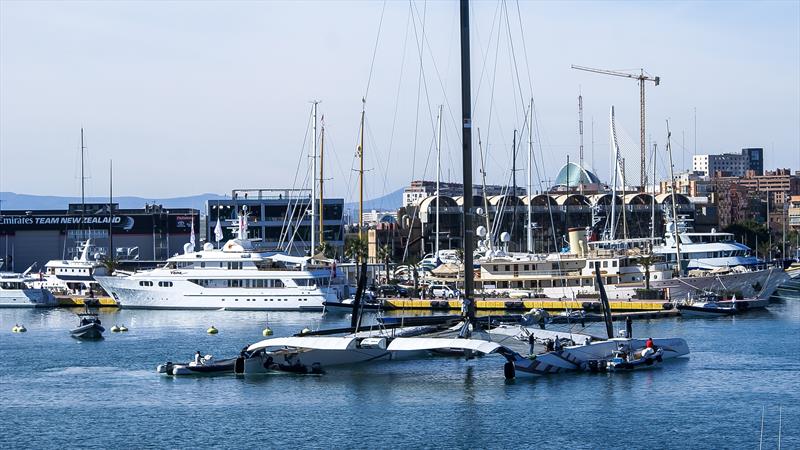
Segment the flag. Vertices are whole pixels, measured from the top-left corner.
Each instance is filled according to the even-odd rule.
[[[219,217],[218,218],[215,228],[214,229],[214,234],[216,242],[219,243],[223,238],[223,233]]]
[[[195,243],[196,245],[195,239],[194,220],[193,216],[191,219],[190,239],[190,243],[193,250],[195,249]]]

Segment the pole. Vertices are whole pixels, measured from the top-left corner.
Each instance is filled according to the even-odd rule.
[[[610,234],[608,238],[610,240],[616,239],[616,204],[619,168],[618,159],[619,161],[618,153],[618,149],[616,144],[614,124],[614,107],[612,106],[610,110],[610,142],[613,158],[614,160],[612,165],[613,169],[612,195],[611,206],[611,223],[609,232]]]
[[[311,184],[312,188],[311,199],[311,212],[310,237],[310,254],[313,258],[316,250],[316,218],[317,182],[316,178],[317,174],[317,149],[318,135],[317,128],[318,122],[317,115],[318,101],[314,100],[313,102],[313,131],[312,152],[312,179]]]
[[[437,151],[436,182],[436,212],[435,235],[435,244],[434,248],[435,256],[438,260],[439,251],[440,213],[440,189],[441,167],[441,151],[442,105],[439,105],[437,132],[437,141],[436,145]]]
[[[651,246],[653,246],[655,242],[655,201],[656,191],[655,187],[656,173],[656,161],[657,143],[653,142],[653,156],[652,160],[653,170],[653,190],[651,204]]]
[[[85,186],[84,163],[84,153],[85,149],[84,138],[84,130],[85,129],[81,128],[81,223],[79,228],[80,232],[80,240],[84,237],[83,227],[85,218]]]
[[[468,320],[474,324],[475,318],[475,305],[473,295],[474,274],[473,267],[474,237],[472,227],[472,206],[473,201],[472,194],[472,156],[471,133],[471,95],[470,72],[470,39],[469,16],[469,0],[460,0],[460,30],[461,64],[462,125],[462,155],[464,200],[463,204],[464,274],[464,300],[467,304],[466,312]]]
[[[532,138],[533,130],[533,98],[531,98],[531,107],[529,115],[529,124],[528,129],[529,133],[528,144],[528,156],[527,179],[527,194],[528,198],[527,211],[527,249],[528,253],[533,253],[534,249],[533,242],[532,217],[532,169],[533,147],[533,142]]]

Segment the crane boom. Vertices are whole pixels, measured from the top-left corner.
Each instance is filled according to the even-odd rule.
[[[639,69],[639,74],[634,74],[603,69],[592,68],[583,66],[571,65],[571,68],[578,70],[601,74],[621,77],[638,80],[640,90],[640,180],[642,190],[646,189],[647,177],[645,159],[646,144],[645,141],[645,82],[650,81],[657,87],[660,83],[660,77],[646,75],[643,69]]]

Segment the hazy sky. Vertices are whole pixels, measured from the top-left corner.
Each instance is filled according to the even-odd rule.
[[[74,195],[80,193],[78,173],[80,127],[85,127],[89,159],[87,194],[106,195],[109,159],[115,162],[115,193],[160,197],[210,192],[225,193],[234,188],[307,187],[310,100],[318,99],[326,121],[325,174],[328,195],[354,197],[357,185],[353,169],[362,98],[367,91],[366,198],[373,198],[420,178],[435,178],[434,136],[437,104],[444,103],[442,169],[444,180],[460,181],[460,86],[457,2],[222,2],[18,1],[0,0],[0,190],[23,193]],[[577,94],[583,92],[585,160],[606,181],[609,177],[609,107],[614,104],[630,180],[638,181],[639,102],[637,81],[572,70],[571,64],[618,70],[642,68],[662,79],[661,86],[647,85],[648,136],[659,145],[657,165],[663,175],[667,118],[670,122],[676,167],[690,166],[695,146],[695,108],[697,153],[737,152],[743,147],[765,147],[766,168],[785,167],[800,169],[800,2],[615,2],[483,1],[472,5],[472,70],[475,128],[481,129],[488,181],[505,184],[510,177],[513,129],[524,129],[525,106],[533,90],[537,124],[533,142],[541,180],[546,184],[568,157],[578,160]],[[518,160],[518,167],[526,166],[527,129]],[[475,178],[478,182],[477,134],[475,138]],[[524,186],[527,173],[518,171],[518,183]]]

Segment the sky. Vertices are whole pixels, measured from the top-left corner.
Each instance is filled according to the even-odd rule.
[[[211,192],[223,194],[237,188],[310,187],[311,102],[317,99],[325,124],[324,177],[326,196],[357,198],[356,150],[362,102],[365,98],[365,198],[375,198],[408,184],[413,179],[435,179],[437,108],[442,104],[441,177],[444,181],[461,181],[460,60],[457,1],[262,2],[40,1],[0,0],[0,191],[50,195],[80,194],[80,128],[85,128],[87,195],[107,195],[109,161],[114,160],[114,193],[159,198]],[[571,64],[659,76],[661,84],[646,83],[648,172],[654,159],[659,179],[667,176],[666,132],[668,119],[676,171],[691,167],[691,154],[738,152],[745,147],[764,147],[766,168],[800,169],[800,1],[725,2],[479,1],[471,4],[471,66],[473,109],[473,179],[479,182],[482,150],[487,183],[511,183],[514,130],[518,129],[517,169],[527,169],[529,135],[526,116],[532,97],[534,108],[532,189],[547,187],[567,158],[579,160],[578,93],[583,97],[584,165],[606,181],[610,180],[609,109],[614,106],[618,138],[626,163],[626,178],[633,184],[639,180],[639,87],[635,80],[574,70]],[[527,184],[527,170],[517,170],[517,184]]]

